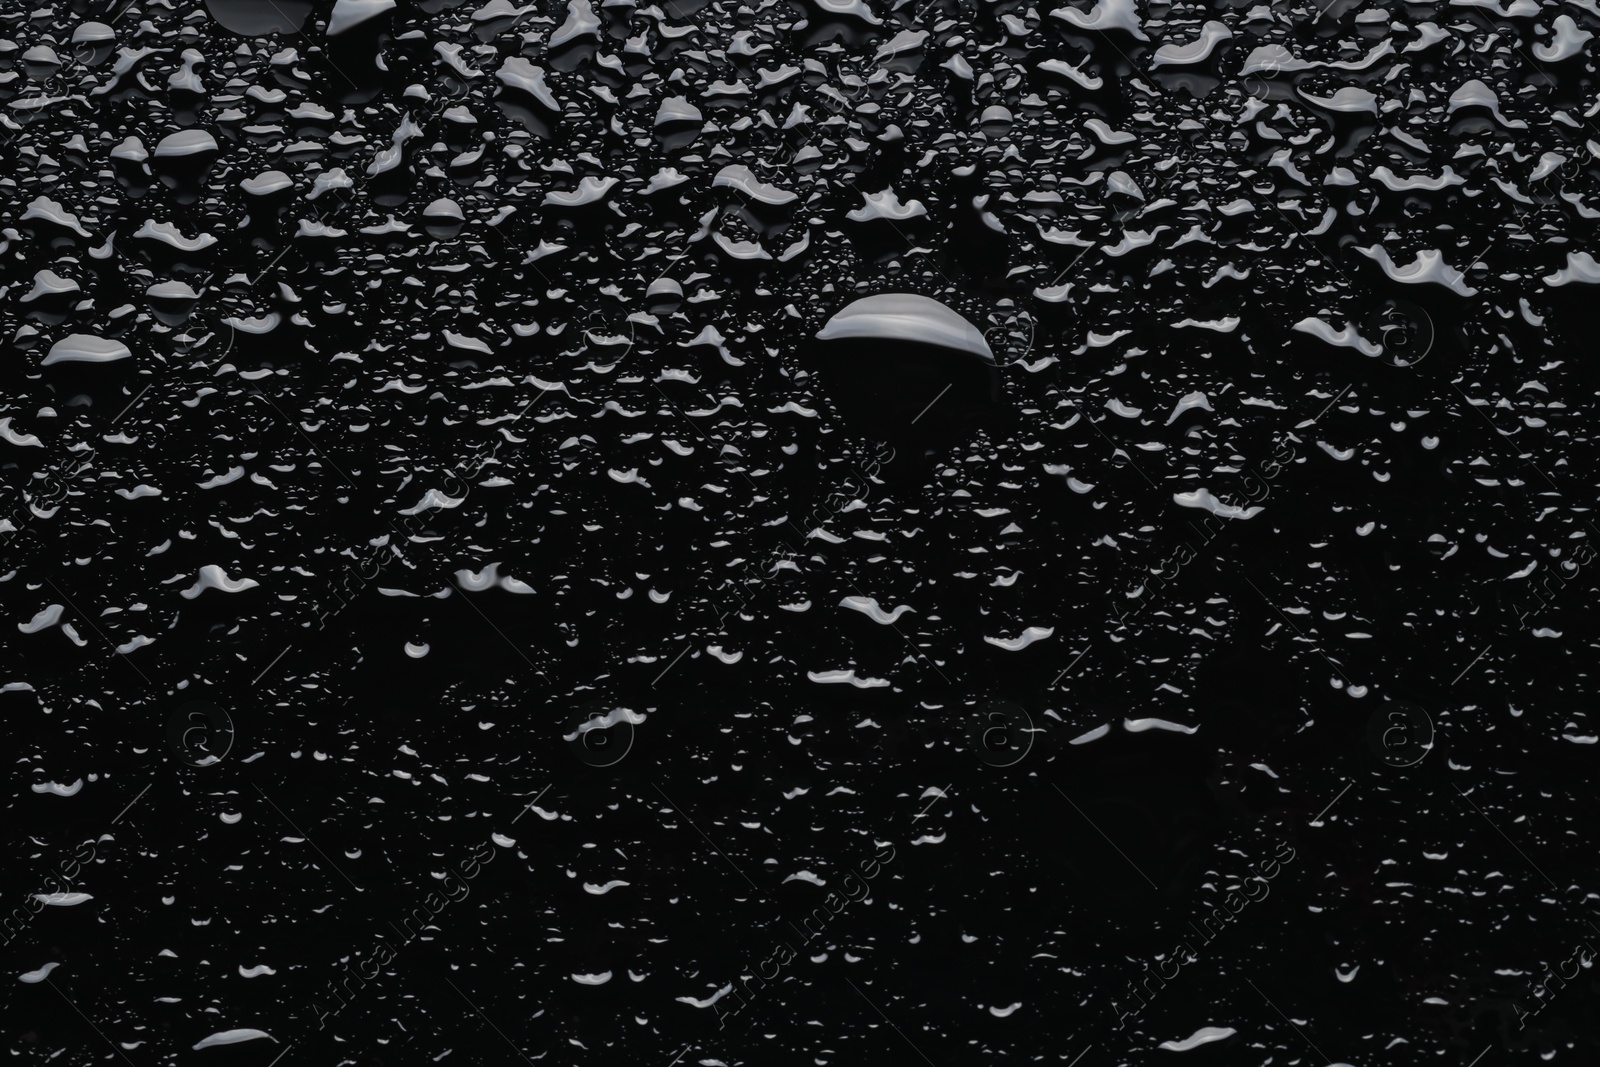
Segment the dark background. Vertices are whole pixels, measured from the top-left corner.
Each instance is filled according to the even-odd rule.
[[[1594,980],[1587,968],[1520,1032],[1513,1008],[1594,929],[1591,568],[1560,569],[1595,530],[1587,285],[1545,282],[1591,245],[1593,61],[1538,62],[1557,11],[1360,7],[1137,5],[1147,42],[1013,4],[872,7],[881,25],[789,4],[599,8],[600,35],[549,51],[566,5],[476,21],[471,3],[407,3],[330,39],[330,4],[135,5],[113,23],[118,53],[70,43],[75,26],[121,12],[84,2],[9,13],[5,35],[4,415],[38,446],[5,442],[0,721],[11,737],[6,893],[20,908],[83,840],[100,855],[71,888],[93,899],[44,911],[1,950],[13,976],[60,963],[45,983],[3,982],[6,1041],[27,1061],[386,1063],[456,1058],[629,1064],[999,1060],[1143,1064],[1208,1025],[1237,1031],[1186,1055],[1197,1062],[1498,1063],[1592,1056]],[[849,367],[826,381],[814,333],[852,298],[889,291],[940,298],[984,331],[1001,362],[1002,398],[968,429],[899,449],[857,509],[835,503],[881,445],[838,410]],[[312,1005],[493,833],[514,841],[322,1031]],[[882,844],[897,857],[729,1026],[689,1004],[748,974]],[[1130,987],[1283,842],[1296,858],[1122,1030]],[[192,700],[222,708],[233,725],[225,759],[197,769],[167,725]],[[626,708],[643,719],[619,763],[565,740],[590,714]],[[1435,248],[1476,293],[1394,281],[1357,249],[1379,246],[1400,266]],[[122,340],[131,360],[43,366],[52,344],[75,332]],[[138,165],[111,150],[204,128],[218,151]],[[1198,490],[1264,509],[1211,535],[1173,496]],[[1356,64],[1391,42],[1368,66],[1242,75],[1252,48],[1279,41],[1307,62]],[[560,114],[495,77],[514,55],[544,69]],[[713,182],[733,162],[797,198],[771,207]],[[1154,63],[1214,19],[1235,35],[1197,64]],[[892,225],[848,216],[886,186],[927,213]],[[1379,116],[1324,111],[1308,100],[1353,85],[1375,93]],[[1293,329],[1310,317],[1383,344],[1374,356]],[[1474,77],[1497,92],[1504,122],[1449,98]],[[619,179],[601,204],[546,203],[586,177]],[[149,220],[216,241],[191,253],[138,234]],[[849,595],[912,608],[892,628],[839,605]],[[368,173],[409,112],[420,130],[391,169]],[[208,565],[255,587],[183,598]],[[909,26],[931,31],[920,52],[881,59],[879,46]],[[655,127],[667,96],[698,105],[700,126]],[[191,1052],[206,1035],[245,1027],[274,1038]],[[1434,192],[1389,184],[1449,167],[1463,182]],[[982,741],[998,709],[1027,755]],[[255,197],[239,183],[274,169],[295,188]],[[204,292],[192,305],[146,295],[174,278]],[[81,288],[24,302],[45,269]],[[1053,58],[1102,79],[1092,91],[1039,66]],[[527,590],[463,588],[489,565]],[[44,196],[90,234],[25,213]],[[461,501],[405,519],[430,489]],[[1018,652],[1000,648],[1032,626],[1051,634]],[[1409,55],[1430,20],[1450,37]],[[842,669],[879,687],[814,682]],[[664,166],[689,180],[646,194]],[[908,396],[943,387],[908,371]],[[20,632],[53,603],[59,624]],[[1194,391],[1211,407],[1167,416]],[[49,43],[62,69],[23,55]],[[266,334],[228,324],[280,316]],[[483,73],[452,71],[451,46]],[[1111,190],[1121,170],[1145,198]],[[941,66],[959,52],[974,82]]]

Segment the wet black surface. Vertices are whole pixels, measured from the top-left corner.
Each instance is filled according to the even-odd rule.
[[[0,56],[4,412],[0,414],[0,712],[11,742],[3,1014],[12,1054],[28,1062],[507,1063],[1153,1062],[1335,1064],[1584,1062],[1595,1053],[1592,648],[1595,375],[1588,357],[1598,106],[1590,45],[1600,14],[1586,6],[1171,5],[1045,10],[1020,4],[868,6],[222,2],[8,11]],[[890,336],[829,347],[814,335],[853,299],[888,292],[937,298],[981,333],[994,363]],[[1178,53],[1215,22],[1232,34],[1205,55]]]

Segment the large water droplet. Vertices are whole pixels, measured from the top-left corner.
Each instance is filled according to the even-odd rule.
[[[206,0],[206,6],[216,22],[229,31],[245,36],[262,36],[270,34],[298,34],[313,6],[310,0],[275,0],[269,3],[258,0]]]
[[[982,333],[969,321],[939,301],[913,294],[891,293],[861,298],[841,310],[819,331],[814,359],[822,385],[853,429],[898,442],[931,446],[962,439],[1001,411],[1001,378],[994,356]]]

